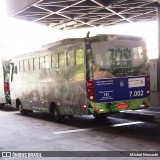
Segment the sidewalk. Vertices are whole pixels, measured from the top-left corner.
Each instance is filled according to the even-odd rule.
[[[121,111],[123,112],[113,114],[113,117],[122,118],[131,119],[143,121],[149,121],[160,122],[160,107],[148,107],[148,108],[137,110],[133,110]]]

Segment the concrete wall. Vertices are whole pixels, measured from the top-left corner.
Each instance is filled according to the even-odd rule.
[[[160,107],[160,96],[159,92],[151,91],[151,95],[149,96],[151,96],[150,105],[152,107]]]
[[[8,16],[12,16],[21,11],[22,10],[23,10],[36,2],[40,1],[38,0],[6,0],[6,2],[7,12]]]
[[[151,99],[150,106],[155,107],[159,107],[160,105],[160,93],[158,89],[158,87],[160,84],[160,82],[158,80],[158,68],[159,70],[158,63],[158,59],[153,59],[151,60],[150,61],[150,72],[151,88]]]

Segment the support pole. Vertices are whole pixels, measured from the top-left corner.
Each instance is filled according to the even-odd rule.
[[[157,10],[157,15],[158,29],[158,36],[157,34],[158,38],[158,53],[157,68],[157,90],[160,94],[160,7],[158,7]],[[159,98],[160,100],[160,97]]]
[[[158,41],[158,59],[150,60],[150,71],[151,87],[151,96],[150,94],[151,98],[150,105],[152,107],[160,107],[160,7],[157,7],[157,15],[158,31],[157,35]]]

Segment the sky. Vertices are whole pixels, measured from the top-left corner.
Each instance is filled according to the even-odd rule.
[[[20,20],[13,18],[8,18],[6,13],[5,0],[1,0],[0,3],[0,53],[1,57],[8,58],[12,58],[13,56],[33,51],[38,50],[39,50],[41,46],[61,39],[75,37],[85,37],[88,31],[90,31],[90,36],[92,36],[98,34],[124,34],[142,36],[146,39],[149,58],[154,59],[158,57],[157,45],[158,41],[157,30],[157,22],[148,22],[129,24],[111,26],[103,28],[101,27],[93,28],[89,28],[76,30],[57,30],[50,27],[44,26],[42,25],[29,22]]]

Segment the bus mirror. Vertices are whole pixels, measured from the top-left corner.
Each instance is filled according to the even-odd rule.
[[[14,69],[14,73],[17,74],[17,66],[15,66]]]

